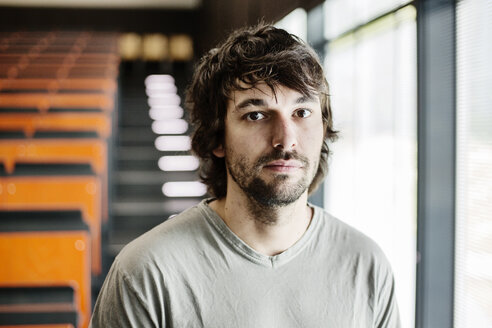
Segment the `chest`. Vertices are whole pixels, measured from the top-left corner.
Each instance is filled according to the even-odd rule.
[[[219,268],[208,270],[204,267],[201,272],[196,272],[192,275],[187,274],[177,275],[168,285],[162,311],[165,315],[166,326],[175,327],[253,327],[264,328],[280,327],[284,328],[295,327],[370,327],[373,319],[373,293],[370,286],[368,274],[356,268],[325,265],[318,263],[294,263],[278,269],[250,266]]]

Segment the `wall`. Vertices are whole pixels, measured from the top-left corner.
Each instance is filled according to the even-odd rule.
[[[98,9],[76,8],[40,8],[18,7],[0,7],[0,31],[61,29],[78,30],[128,31],[141,33],[152,32],[160,32],[165,34],[184,33],[191,35],[195,41],[195,53],[199,56],[225,37],[230,31],[247,24],[254,24],[261,20],[268,22],[275,22],[297,7],[309,9],[323,2],[322,0],[247,0],[204,0],[201,7],[195,10],[159,9]]]

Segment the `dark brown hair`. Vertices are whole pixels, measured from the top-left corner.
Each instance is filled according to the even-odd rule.
[[[315,92],[319,95],[320,99],[325,134],[318,169],[309,189],[310,194],[316,189],[327,173],[329,150],[327,140],[335,141],[337,133],[333,128],[328,85],[321,65],[317,56],[311,48],[298,38],[281,29],[268,25],[261,24],[254,27],[245,28],[235,31],[221,44],[207,53],[200,61],[195,71],[191,84],[187,90],[186,103],[191,115],[191,122],[194,128],[192,136],[192,150],[201,160],[200,177],[207,186],[210,194],[218,198],[226,196],[227,178],[225,160],[214,155],[212,151],[223,144],[228,99],[234,91],[245,90],[245,84],[252,88],[259,82],[265,82],[275,93],[275,86],[282,85],[307,96]]]

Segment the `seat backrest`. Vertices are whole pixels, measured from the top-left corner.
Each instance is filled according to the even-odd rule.
[[[70,286],[75,292],[76,305],[80,312],[80,323],[77,327],[87,327],[90,314],[90,285],[90,236],[86,230],[77,231],[45,231],[0,232],[0,253],[8,256],[2,256],[2,264],[0,268],[0,286],[5,287],[37,287]]]
[[[92,272],[97,275],[101,273],[101,204],[102,194],[100,178],[96,176],[88,175],[81,176],[18,176],[0,177],[0,210],[80,210],[84,221],[88,224],[92,238]]]
[[[6,90],[10,91],[14,90],[18,91],[20,90],[27,91],[32,90],[55,91],[64,90],[95,91],[107,93],[114,93],[116,89],[116,82],[110,78],[74,78],[70,79],[44,78],[28,78],[16,79],[0,78],[0,91]]]
[[[110,112],[114,110],[114,99],[111,95],[96,93],[56,93],[52,94],[38,93],[24,93],[20,94],[12,93],[5,93],[0,96],[0,112],[4,109],[30,110],[35,109],[44,112],[54,108],[85,110],[98,110]]]
[[[36,131],[83,132],[96,132],[101,138],[108,138],[111,133],[111,118],[104,113],[81,113],[77,112],[61,113],[1,113],[0,109],[0,131],[23,131],[27,137],[32,137]]]
[[[107,172],[107,147],[105,141],[98,139],[86,139],[57,139],[53,140],[47,139],[29,139],[31,140],[20,139],[4,140],[0,139],[0,162],[3,162],[7,173],[10,174],[14,172],[15,163],[19,162],[24,163],[60,163],[64,164],[77,163],[89,163],[96,174],[106,176]]]

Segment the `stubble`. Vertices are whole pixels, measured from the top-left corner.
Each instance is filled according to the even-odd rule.
[[[261,157],[253,163],[249,163],[246,157],[236,153],[231,149],[227,149],[226,154],[226,163],[230,176],[243,191],[249,200],[248,205],[248,209],[255,219],[265,224],[275,224],[279,219],[275,215],[275,209],[287,206],[298,200],[308,188],[314,177],[317,167],[318,161],[310,163],[309,159],[295,152],[286,152],[279,150],[275,150],[269,154]],[[296,181],[289,182],[291,176],[287,174],[274,174],[268,182],[261,177],[263,166],[268,163],[277,160],[289,160],[294,159],[302,163],[303,175]],[[316,170],[310,169],[314,163]]]

